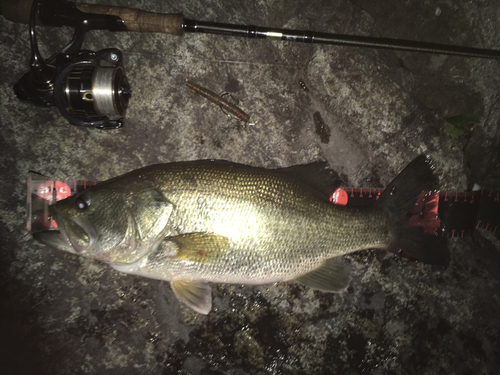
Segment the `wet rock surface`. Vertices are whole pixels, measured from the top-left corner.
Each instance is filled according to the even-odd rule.
[[[54,108],[42,109],[17,100],[11,87],[28,69],[30,48],[27,27],[0,19],[0,96],[1,142],[0,365],[1,374],[268,374],[332,373],[355,374],[492,374],[500,372],[500,248],[498,236],[477,230],[474,238],[450,240],[452,262],[446,270],[398,258],[381,250],[360,251],[341,259],[350,267],[352,280],[346,292],[330,295],[291,283],[257,286],[213,285],[214,308],[208,316],[200,315],[179,304],[167,283],[118,273],[102,263],[58,252],[37,243],[26,233],[26,173],[31,170],[58,179],[102,180],[154,163],[213,158],[267,167],[282,167],[324,159],[340,174],[348,186],[384,187],[412,158],[424,152],[434,158],[443,189],[464,191],[474,183],[500,188],[500,135],[500,62],[454,57],[195,34],[178,37],[160,34],[90,32],[83,47],[92,50],[114,47],[123,50],[125,68],[133,93],[123,129],[109,131],[69,126]],[[151,1],[132,2],[108,0],[99,3],[135,7],[156,12],[178,12],[191,19],[353,34],[392,37],[499,49],[500,3],[492,1],[446,2],[419,1],[374,3],[366,0],[241,2]],[[217,93],[229,92],[250,116],[249,126],[225,115],[215,105],[188,90],[184,83],[189,79]],[[462,137],[451,137],[444,129],[444,117],[474,112],[481,122]],[[71,29],[38,28],[42,55],[48,56],[71,37]]]

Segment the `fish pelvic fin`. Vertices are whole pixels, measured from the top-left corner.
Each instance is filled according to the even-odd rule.
[[[421,261],[425,263],[442,266],[448,266],[450,256],[446,238],[423,234],[423,227],[411,226],[409,219],[415,207],[418,197],[422,191],[438,190],[438,178],[433,174],[434,166],[430,158],[424,155],[420,155],[415,159],[388,185],[375,205],[380,205],[385,212],[392,234],[392,240],[388,248],[391,252],[408,258]]]
[[[314,289],[326,292],[337,292],[343,290],[348,286],[350,277],[348,269],[343,265],[337,262],[332,259],[328,259],[318,268],[295,279],[298,282]]]
[[[172,290],[178,299],[180,300],[193,310],[201,314],[207,315],[210,311],[212,307],[212,301],[211,288],[208,283],[200,280],[179,280],[171,282]]]

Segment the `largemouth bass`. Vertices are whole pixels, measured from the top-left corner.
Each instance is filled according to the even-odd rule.
[[[200,314],[209,314],[212,304],[210,283],[260,284],[288,281],[296,281],[321,291],[332,292],[346,288],[349,278],[347,270],[333,258],[367,248],[382,248],[429,263],[443,265],[449,261],[448,249],[441,238],[422,235],[422,228],[409,226],[408,218],[421,191],[435,189],[437,181],[431,161],[426,156],[420,156],[407,166],[371,206],[359,208],[342,207],[330,204],[327,191],[332,182],[332,174],[322,162],[272,170],[221,161],[198,161],[153,165],[113,178],[50,206],[50,212],[60,228],[59,232],[42,232],[33,234],[37,240],[59,249],[105,262],[121,272],[169,281],[176,296]]]

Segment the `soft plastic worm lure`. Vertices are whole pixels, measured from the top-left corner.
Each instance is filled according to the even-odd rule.
[[[186,86],[195,92],[206,98],[210,101],[220,106],[224,110],[230,113],[240,120],[246,123],[250,122],[249,121],[249,115],[244,112],[237,106],[229,102],[220,96],[211,91],[196,84],[191,82],[186,82]]]

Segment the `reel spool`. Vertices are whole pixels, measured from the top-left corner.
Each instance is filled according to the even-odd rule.
[[[83,115],[87,113],[91,113],[100,116],[106,116],[110,118],[122,117],[125,113],[128,103],[130,89],[122,67],[117,67],[105,68],[98,65],[94,68],[79,68],[72,70],[63,82],[66,103],[73,113]]]
[[[54,103],[63,116],[72,124],[80,126],[91,126],[101,128],[120,128],[123,124],[123,118],[126,112],[131,94],[130,86],[120,63],[122,58],[120,50],[108,49],[97,53],[89,52],[81,54],[78,60],[64,64],[59,69],[59,73],[54,84]]]

